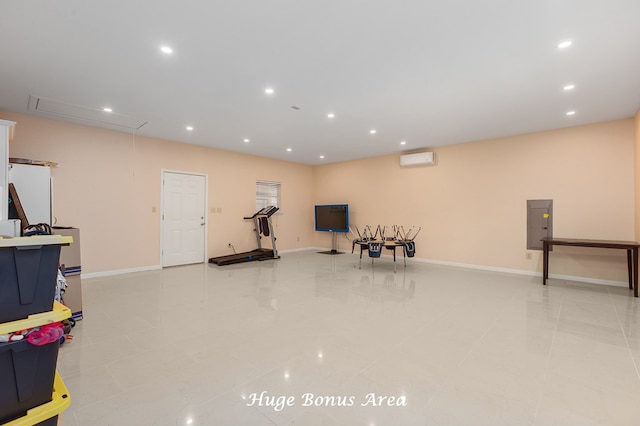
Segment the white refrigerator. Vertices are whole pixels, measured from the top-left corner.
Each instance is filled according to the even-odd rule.
[[[51,169],[47,166],[11,163],[9,171],[9,182],[13,183],[29,224],[45,223],[51,226],[53,217],[52,206],[52,192]]]

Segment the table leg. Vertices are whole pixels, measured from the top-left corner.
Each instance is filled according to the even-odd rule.
[[[633,277],[634,283],[634,296],[638,298],[638,248],[637,246],[633,248],[633,273],[634,279]]]
[[[547,242],[543,242],[543,285],[546,285],[546,280],[548,277],[548,273],[549,251],[549,245]]]
[[[627,253],[628,273],[629,289],[633,289],[634,288],[633,283],[633,278],[632,257],[632,249],[627,249]]]
[[[404,266],[406,269],[406,246],[404,245],[402,246],[403,250],[403,256]]]
[[[396,267],[396,247],[394,244],[393,249],[393,253],[394,269],[394,273],[397,272]]]

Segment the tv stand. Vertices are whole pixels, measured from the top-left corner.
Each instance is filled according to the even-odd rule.
[[[340,254],[344,254],[344,252],[341,252],[337,250],[337,234],[338,233],[331,231],[332,237],[332,249],[329,251],[323,251],[318,253],[322,254],[335,255]]]

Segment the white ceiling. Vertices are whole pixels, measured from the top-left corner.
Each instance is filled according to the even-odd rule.
[[[145,122],[137,134],[309,164],[320,164],[630,117],[640,109],[640,0],[412,0],[400,1],[364,0],[319,1],[289,0],[184,1],[154,0],[78,1],[24,0],[0,2],[0,109],[52,118],[62,117],[28,108],[30,95],[66,105],[72,110],[86,110],[91,117],[109,115],[99,110],[107,105],[126,122]],[[556,48],[563,39],[574,42],[569,49]],[[175,49],[170,56],[159,51],[163,44]],[[564,92],[563,85],[575,83],[574,91]],[[264,88],[273,87],[275,95],[265,95]],[[86,124],[119,128],[88,120]]]

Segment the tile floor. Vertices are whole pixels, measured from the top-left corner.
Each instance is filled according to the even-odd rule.
[[[284,254],[280,260],[225,266],[202,264],[83,281],[85,319],[73,330],[74,340],[60,347],[58,368],[70,392],[73,404],[58,420],[62,426],[107,425],[365,425],[640,425],[640,301],[630,295],[629,289],[552,280],[543,288],[540,278],[455,268],[414,262],[394,273],[391,259],[378,259],[374,268],[367,262],[358,270],[356,254],[330,256],[310,251]]]

